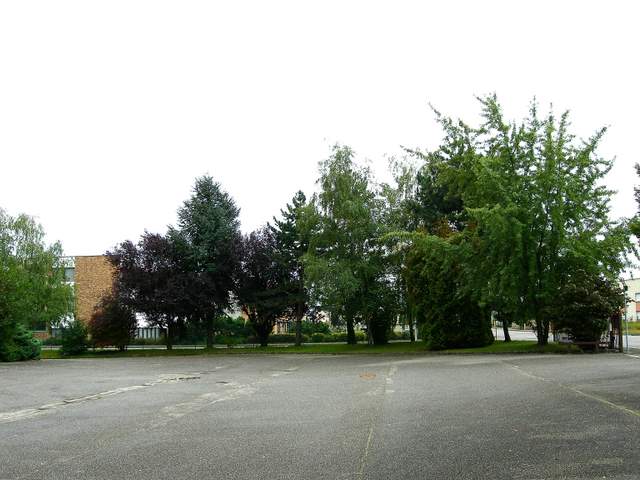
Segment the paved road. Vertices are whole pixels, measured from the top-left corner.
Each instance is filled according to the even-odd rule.
[[[534,332],[529,330],[524,331],[515,329],[513,330],[510,329],[510,335],[512,340],[536,340],[537,338]],[[640,335],[628,335],[628,345],[630,349],[635,350],[640,350]],[[492,330],[495,336],[497,332],[496,339],[502,340],[504,337],[503,332],[501,328],[495,329]],[[623,344],[626,350],[627,342],[627,336],[623,336]]]
[[[256,479],[396,479],[640,479],[640,358],[618,354],[554,356],[353,356],[269,355],[56,360],[0,365],[0,479],[196,479],[207,478]]]

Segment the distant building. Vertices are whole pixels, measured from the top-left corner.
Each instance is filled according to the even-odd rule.
[[[630,279],[624,279],[623,282],[627,287],[627,298],[628,302],[626,308],[626,319],[630,322],[640,321],[640,278],[632,278]]]
[[[82,322],[86,323],[90,320],[95,308],[103,297],[112,291],[115,271],[106,255],[96,255],[92,256],[84,256],[66,257],[63,259],[65,271],[65,278],[66,282],[73,286],[75,302],[74,317]]]

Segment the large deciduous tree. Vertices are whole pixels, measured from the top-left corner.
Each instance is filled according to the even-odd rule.
[[[383,203],[374,190],[372,175],[368,168],[357,166],[353,161],[353,152],[349,147],[335,146],[331,156],[320,165],[319,192],[314,203],[317,210],[317,222],[310,240],[309,252],[305,257],[307,283],[317,303],[324,309],[345,320],[347,327],[347,343],[356,344],[355,324],[362,321],[367,327],[370,341],[382,342],[386,341],[385,335],[372,337],[374,320],[379,323],[381,316],[386,318],[388,324],[394,321],[385,314],[391,315],[389,307],[380,302],[389,297],[377,295],[383,289],[387,276],[383,245],[380,240],[384,232],[381,214]]]
[[[137,245],[127,240],[107,254],[116,271],[115,278],[115,289],[119,302],[132,311],[143,314],[148,323],[167,329],[166,341],[168,350],[172,348],[176,327],[191,316],[190,298],[191,292],[190,272],[185,268],[183,255],[178,245],[168,236],[145,232]]]
[[[239,209],[229,194],[222,190],[221,186],[208,175],[196,179],[192,195],[178,211],[178,223],[176,229],[170,229],[169,235],[180,246],[189,275],[188,280],[190,284],[188,304],[191,318],[206,326],[207,348],[213,347],[214,320],[230,306],[239,264],[238,250],[241,237],[239,227]]]
[[[577,266],[595,276],[614,281],[625,264],[625,253],[630,248],[627,225],[609,220],[609,202],[612,192],[601,184],[613,163],[597,155],[597,149],[606,129],[601,129],[585,141],[578,141],[569,131],[570,126],[567,112],[557,118],[552,112],[541,118],[536,103],[532,104],[527,118],[519,123],[506,121],[495,96],[481,98],[483,125],[475,128],[439,115],[446,136],[440,148],[426,156],[429,170],[437,172],[433,184],[444,191],[446,199],[459,199],[462,203],[462,216],[447,217],[447,228],[460,231],[457,220],[462,220],[466,246],[465,264],[468,271],[468,287],[480,303],[502,314],[506,321],[517,318],[534,323],[540,345],[547,344],[550,325],[554,318],[550,306]]]
[[[45,245],[43,228],[27,215],[20,215],[14,218],[0,208],[0,360],[10,361],[34,358],[39,355],[39,345],[27,331],[39,326],[47,327],[58,322],[69,315],[73,310],[73,293],[71,287],[64,282],[64,266],[61,259],[62,249],[59,242],[49,246]]]
[[[266,226],[244,237],[242,241],[242,261],[238,277],[237,296],[242,309],[255,331],[261,346],[267,346],[269,336],[276,322],[284,313],[288,306],[288,302],[285,295],[290,283],[288,273],[278,258],[277,245],[273,230]]]

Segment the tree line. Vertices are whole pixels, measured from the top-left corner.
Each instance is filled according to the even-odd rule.
[[[209,348],[225,314],[238,305],[263,346],[277,321],[292,322],[300,345],[302,320],[326,316],[335,325],[347,330],[347,343],[356,343],[356,328],[364,329],[370,343],[384,344],[397,321],[418,329],[430,349],[489,345],[493,340],[491,318],[501,321],[507,341],[510,324],[533,325],[540,345],[547,344],[550,331],[566,331],[576,340],[596,340],[619,315],[625,298],[618,279],[635,251],[631,238],[638,221],[611,220],[609,205],[613,192],[602,183],[613,163],[597,153],[606,128],[581,141],[570,132],[569,115],[540,114],[538,105],[532,101],[527,117],[518,122],[506,120],[496,96],[479,97],[482,121],[476,127],[434,111],[445,137],[433,151],[405,149],[404,157],[390,160],[393,182],[377,182],[369,165],[358,163],[350,147],[336,144],[327,159],[319,163],[317,192],[308,197],[300,190],[272,221],[245,236],[240,232],[238,205],[210,175],[197,178],[191,195],[178,210],[177,223],[162,234],[145,232],[137,242],[126,240],[107,253],[116,271],[113,293],[102,301],[92,320],[94,336],[107,343],[129,338],[138,315],[165,329],[168,347],[184,326],[203,330]]]

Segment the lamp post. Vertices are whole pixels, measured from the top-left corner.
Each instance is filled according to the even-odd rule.
[[[625,281],[623,289],[624,291],[624,318],[625,330],[626,350],[627,354],[629,351],[628,329],[627,312],[627,296],[628,286]],[[620,326],[620,351],[623,352],[622,335],[622,326]]]

